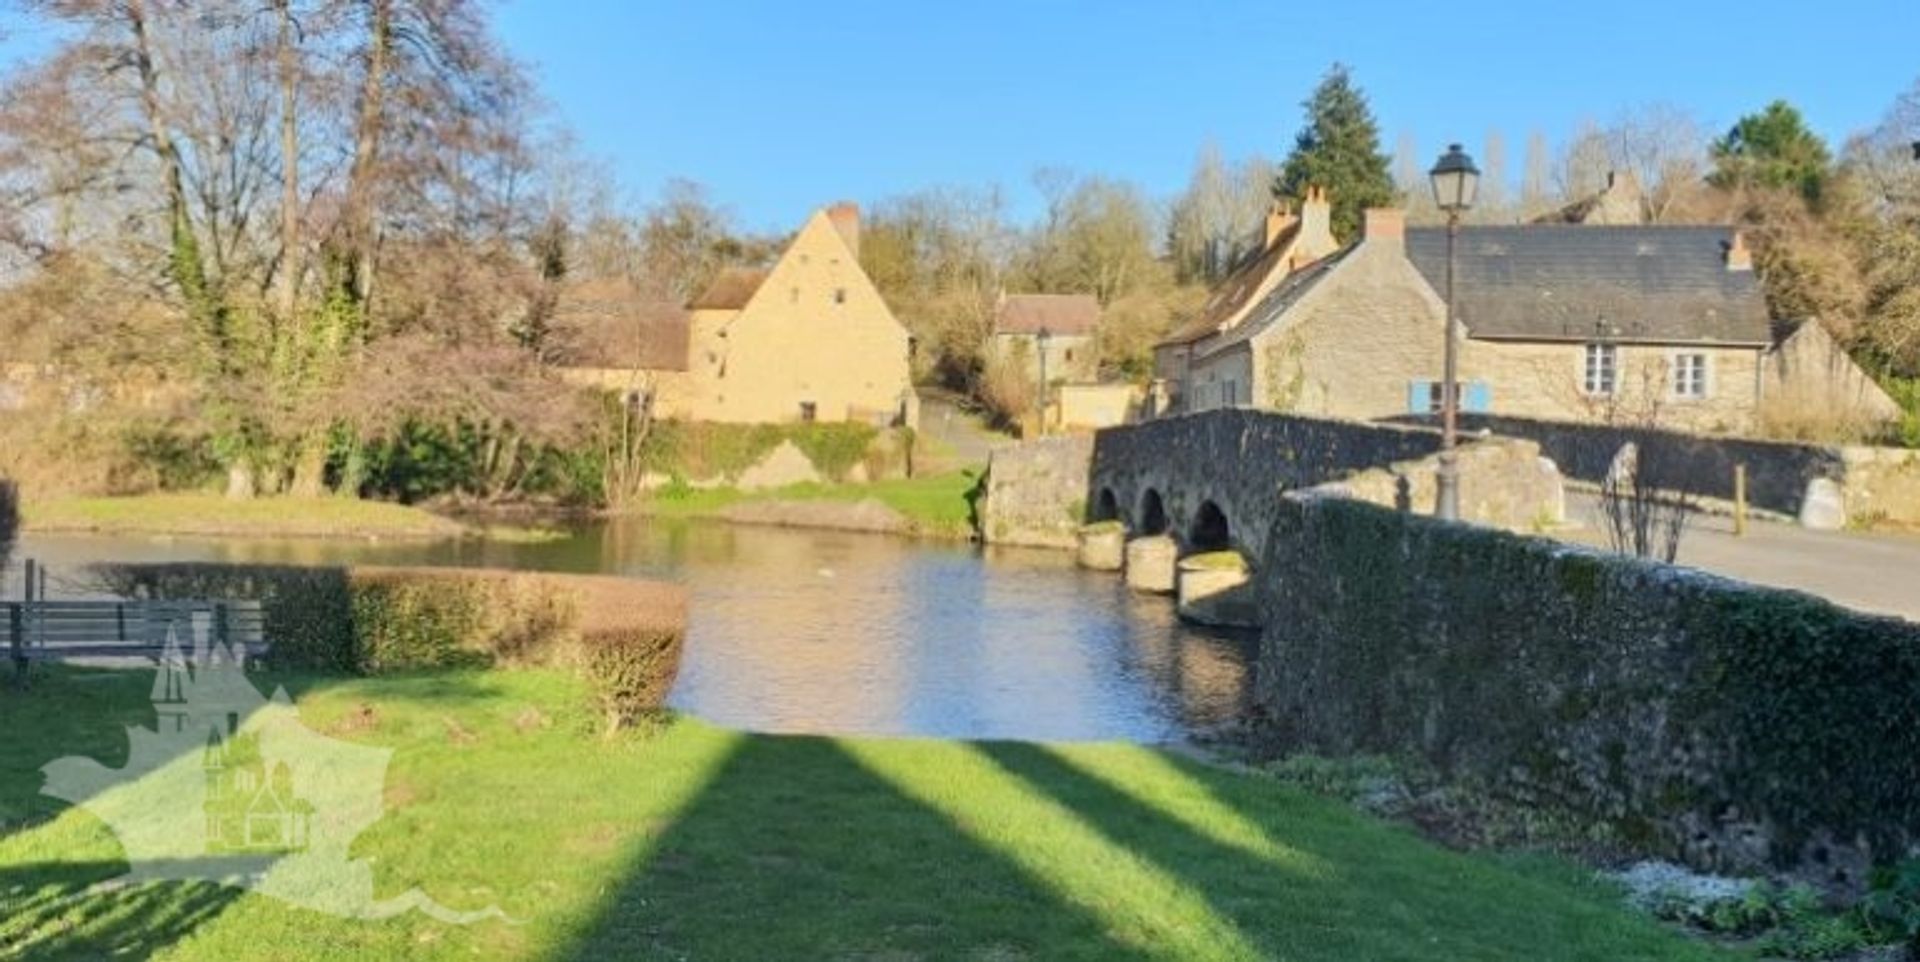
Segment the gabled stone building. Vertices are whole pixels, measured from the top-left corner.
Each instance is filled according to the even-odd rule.
[[[861,421],[879,425],[912,424],[918,414],[909,372],[911,340],[858,262],[859,216],[856,205],[843,202],[813,213],[770,269],[727,269],[686,306],[682,331],[644,331],[636,335],[630,367],[622,350],[611,351],[608,366],[574,369],[571,380],[642,394],[661,418],[726,422]],[[672,323],[632,306],[635,319],[664,329]],[[581,310],[592,301],[579,297],[563,303],[563,310]]]
[[[1672,427],[1731,432],[1751,431],[1771,402],[1850,410],[1859,419],[1885,418],[1897,408],[1815,325],[1784,326],[1771,318],[1745,242],[1731,227],[1538,225],[1460,228],[1455,265],[1456,302],[1463,335],[1459,371],[1462,409],[1551,419],[1655,421]],[[1399,210],[1371,210],[1357,244],[1288,272],[1224,326],[1179,343],[1175,411],[1245,406],[1317,415],[1368,419],[1439,411],[1442,394],[1447,236],[1444,228],[1408,229]]]
[[[1157,345],[1154,353],[1157,409],[1167,413],[1252,403],[1258,393],[1250,360],[1240,353],[1227,358],[1213,348],[1222,336],[1240,326],[1257,306],[1298,269],[1333,254],[1339,247],[1330,230],[1330,209],[1325,191],[1311,187],[1297,215],[1277,206],[1269,212],[1264,227],[1263,246],[1219,283],[1201,311]]]
[[[1041,374],[1041,333],[1045,332],[1046,354],[1044,367],[1048,381],[1081,382],[1093,380],[1097,372],[1096,336],[1102,312],[1097,298],[1084,294],[1001,294],[997,307],[992,342],[995,353],[1002,359],[1023,364],[1036,383]]]

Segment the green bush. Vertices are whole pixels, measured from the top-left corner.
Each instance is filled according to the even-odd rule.
[[[604,577],[455,569],[361,569],[205,564],[101,565],[92,569],[104,588],[128,598],[260,600],[273,662],[286,665],[363,673],[462,666],[567,663],[581,669],[611,727],[624,727],[661,705],[678,669],[682,633],[675,612],[663,613],[634,598],[636,582]]]
[[[679,633],[659,629],[637,628],[587,631],[578,640],[577,659],[603,715],[608,733],[626,728],[661,708],[678,670],[682,645]]]
[[[878,430],[868,424],[849,422],[845,423],[818,423],[794,425],[786,428],[785,434],[824,477],[837,482],[844,480],[854,465],[862,463],[878,436]]]

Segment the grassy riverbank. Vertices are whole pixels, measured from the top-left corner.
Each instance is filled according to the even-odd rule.
[[[38,794],[40,765],[71,753],[123,764],[126,725],[151,726],[150,674],[57,670],[28,693],[0,692],[0,955],[39,957],[600,959],[605,958],[1381,959],[1705,959],[1725,957],[1615,908],[1613,895],[1559,863],[1501,861],[1443,851],[1410,834],[1266,778],[1206,766],[1163,751],[1118,744],[1062,745],[750,736],[683,719],[654,732],[601,740],[576,683],[559,672],[521,671],[342,680],[285,677],[306,725],[335,737],[395,750],[385,785],[386,812],[351,848],[371,869],[377,899],[417,887],[455,910],[498,906],[520,922],[451,926],[413,914],[376,922],[339,919],[212,884],[149,883],[115,891],[84,891],[127,870],[119,844],[98,819]]]
[[[967,497],[979,479],[977,470],[903,479],[892,479],[862,484],[803,483],[769,490],[747,492],[728,487],[708,488],[669,488],[656,493],[641,504],[638,512],[654,517],[726,517],[729,510],[744,505],[790,502],[836,502],[850,505],[869,500],[879,503],[899,516],[903,533],[934,537],[964,539],[972,534],[970,506]]]
[[[478,528],[412,506],[342,497],[261,497],[237,502],[212,493],[168,493],[125,497],[61,498],[28,502],[22,507],[28,531],[227,537],[245,536],[282,537],[434,539],[484,534],[508,540],[537,540],[544,536],[539,530],[519,527]]]

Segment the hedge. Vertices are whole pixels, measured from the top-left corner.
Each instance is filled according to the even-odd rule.
[[[1853,612],[1816,598],[1540,539],[1418,517],[1341,498],[1287,496],[1259,574],[1266,622],[1257,700],[1271,744],[1290,753],[1406,755],[1525,803],[1573,811],[1665,855],[1715,869],[1793,868],[1837,886],[1859,885],[1871,862],[1895,862],[1920,842],[1920,624]]]
[[[92,570],[105,587],[122,597],[251,599],[261,601],[271,660],[277,665],[359,673],[469,666],[567,664],[583,672],[611,728],[622,727],[661,706],[677,673],[684,630],[685,600],[677,587],[614,577],[448,568],[360,568],[185,563],[96,565]]]
[[[863,463],[879,435],[879,429],[864,423],[734,424],[713,422],[664,421],[654,424],[641,456],[651,472],[690,479],[734,481],[784,441],[791,441],[826,479],[842,481],[855,465]]]

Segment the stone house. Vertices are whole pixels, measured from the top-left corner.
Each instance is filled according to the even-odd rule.
[[[1082,383],[1096,380],[1098,359],[1095,340],[1102,310],[1095,296],[1083,294],[1000,294],[991,342],[996,357],[1023,365],[1036,384],[1041,375],[1040,333],[1047,332],[1045,367],[1046,377],[1053,382]]]
[[[1257,393],[1248,363],[1238,357],[1223,359],[1212,349],[1223,335],[1236,328],[1297,269],[1333,254],[1339,247],[1330,230],[1330,208],[1324,191],[1311,187],[1297,215],[1277,205],[1267,215],[1261,249],[1229,273],[1217,286],[1198,314],[1157,343],[1154,352],[1154,406],[1162,414],[1253,402]]]
[[[1539,225],[1460,228],[1455,267],[1455,289],[1463,336],[1459,372],[1462,410],[1565,420],[1630,420],[1698,430],[1751,431],[1769,397],[1790,396],[1829,407],[1846,401],[1883,416],[1893,405],[1841,352],[1821,348],[1816,324],[1783,335],[1769,314],[1743,238],[1729,227]],[[1325,416],[1368,419],[1439,411],[1442,400],[1447,235],[1444,228],[1407,229],[1400,210],[1372,210],[1357,244],[1288,273],[1233,323],[1185,345],[1187,383],[1169,393],[1188,399],[1182,410],[1247,406]]]
[[[629,391],[650,400],[656,416],[688,420],[749,423],[808,421],[861,421],[883,426],[914,423],[918,410],[910,379],[911,339],[859,264],[859,216],[857,206],[843,202],[813,213],[772,266],[764,270],[724,269],[676,321],[629,293],[625,303],[593,300],[593,290],[577,291],[562,302],[562,313],[600,312],[628,316],[637,327],[630,344],[623,333],[601,360],[568,371],[573,382]]]
[[[1626,171],[1609,171],[1604,189],[1533,219],[1531,223],[1605,226],[1627,226],[1644,224],[1648,221],[1646,198],[1635,175]]]

